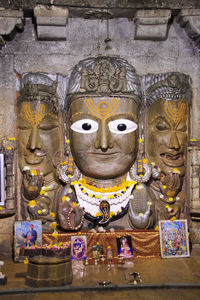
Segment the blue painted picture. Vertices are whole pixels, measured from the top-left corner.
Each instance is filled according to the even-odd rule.
[[[82,260],[86,259],[87,255],[87,237],[83,235],[80,235],[76,236],[72,236],[71,239],[71,252],[72,260]]]
[[[189,257],[190,255],[189,245],[188,232],[187,220],[176,220],[172,221],[160,221],[159,224],[160,240],[161,256],[162,258],[185,257]]]
[[[42,246],[42,226],[41,221],[37,220],[32,220],[34,221],[21,221],[15,222],[15,259],[18,260],[20,259],[20,249],[27,247],[31,248],[32,247]]]

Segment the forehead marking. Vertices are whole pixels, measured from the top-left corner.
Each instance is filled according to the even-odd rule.
[[[109,105],[107,101],[102,101],[97,104],[99,105],[95,105],[94,101],[90,98],[85,100],[85,103],[88,109],[91,113],[93,115],[103,120],[104,120],[109,117],[113,115],[117,109],[119,105],[119,99],[112,99],[112,101]]]
[[[22,110],[20,114],[18,115],[30,123],[33,127],[37,127],[41,122],[44,118],[44,117],[48,115],[52,116],[56,118],[53,114],[45,113],[45,104],[39,104],[38,106],[38,110],[32,110],[31,107],[30,103],[28,103],[24,105]]]
[[[164,103],[164,108],[166,115],[176,123],[177,122],[182,119],[184,119],[186,112],[187,107],[186,103],[182,102],[178,103],[178,108],[175,107],[175,103],[167,102]]]

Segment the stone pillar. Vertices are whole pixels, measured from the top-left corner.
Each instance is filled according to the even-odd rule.
[[[200,244],[200,222],[199,224],[200,218],[200,141],[191,141],[188,148],[188,157],[190,164],[189,168],[190,174],[189,178],[190,182],[189,181],[188,187],[190,187],[190,214],[191,218],[190,229],[190,237],[193,244],[194,245]]]

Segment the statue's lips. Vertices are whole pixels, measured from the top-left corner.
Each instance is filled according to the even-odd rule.
[[[30,153],[25,156],[25,159],[26,163],[33,165],[35,165],[39,164],[44,160],[45,154],[46,153],[42,152],[38,151],[39,152]]]
[[[86,154],[91,155],[93,155],[99,157],[97,156],[102,156],[106,157],[107,156],[112,156],[118,154],[122,154],[119,152],[105,152],[101,151],[103,152],[90,152]]]
[[[181,152],[177,153],[173,153],[167,152],[165,153],[161,153],[160,156],[164,163],[168,166],[176,167],[180,166],[179,167],[183,165],[184,164],[184,160],[183,153]]]

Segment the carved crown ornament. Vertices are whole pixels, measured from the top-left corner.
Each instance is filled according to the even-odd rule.
[[[144,84],[146,87],[145,96],[148,107],[149,106],[154,102],[159,99],[174,100],[184,99],[188,101],[189,105],[190,104],[191,98],[191,81],[190,77],[184,74],[180,73],[172,72],[173,73],[157,74],[149,74],[144,76]]]
[[[52,109],[53,113],[58,114],[59,110],[58,98],[56,94],[57,87],[57,83],[56,81],[50,86],[42,84],[36,84],[29,82],[21,89],[19,98],[18,99],[18,103],[25,102],[23,101],[31,102],[36,101],[40,102],[44,102],[50,105]]]
[[[81,76],[82,77],[80,91],[82,93],[89,92],[106,93],[125,92],[127,91],[126,86],[126,72],[124,67],[118,68],[115,69],[111,63],[105,60],[101,60],[95,67],[94,70],[91,70],[83,69]]]
[[[82,61],[74,68],[69,81],[69,84],[67,93],[68,99],[67,98],[68,105],[72,98],[79,96],[87,96],[96,95],[96,96],[100,95],[124,96],[128,96],[134,98],[138,105],[140,105],[141,89],[139,76],[136,73],[134,68],[125,60],[119,57],[111,57],[98,57],[86,59]]]

